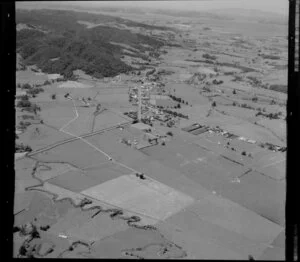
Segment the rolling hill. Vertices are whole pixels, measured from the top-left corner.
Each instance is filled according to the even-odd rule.
[[[127,28],[134,27],[155,30],[170,30],[169,28],[146,25],[128,20],[100,14],[91,14],[87,13],[63,10],[17,10],[16,15],[16,23],[24,25],[22,29],[17,31],[17,51],[23,57],[25,65],[31,65],[35,64],[45,72],[50,73],[59,73],[68,78],[73,77],[73,70],[80,69],[87,73],[97,78],[113,76],[130,71],[135,69],[126,64],[120,59],[123,54],[123,47],[111,44],[110,42],[116,42],[133,47],[136,51],[132,56],[139,57],[146,60],[144,51],[158,52],[160,47],[166,44],[162,41],[149,36],[133,32]],[[98,25],[88,29],[84,24],[78,23],[78,21],[85,21]],[[127,29],[122,29],[115,26],[110,26],[110,24],[119,25],[123,25]]]

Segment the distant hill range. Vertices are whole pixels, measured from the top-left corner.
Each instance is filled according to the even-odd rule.
[[[220,9],[202,10],[200,11],[196,10],[192,11],[184,10],[161,10],[157,9],[149,10],[149,12],[176,17],[186,17],[195,18],[208,17],[212,19],[227,20],[233,20],[240,19],[244,20],[261,22],[268,23],[272,23],[282,25],[286,25],[288,22],[288,13],[287,15],[270,12],[266,12],[258,10],[251,9],[230,8],[226,9]],[[270,9],[272,8],[270,5]]]
[[[45,72],[50,73],[58,73],[63,75],[67,78],[73,77],[73,70],[80,69],[88,74],[98,78],[115,76],[135,69],[125,63],[120,59],[124,53],[121,45],[115,45],[110,42],[114,42],[129,46],[135,49],[131,56],[138,57],[146,60],[145,51],[157,53],[160,47],[166,44],[161,40],[142,34],[134,33],[128,29],[138,27],[147,30],[173,30],[165,27],[147,25],[116,17],[99,14],[94,14],[64,10],[43,9],[41,10],[17,10],[16,14],[17,34],[17,51],[22,57],[25,65],[30,65],[35,64]],[[89,28],[84,24],[77,21],[83,21],[97,25],[97,26]],[[125,29],[118,27],[118,25],[125,27]]]
[[[244,19],[250,21],[255,21],[267,23],[282,24],[287,24],[288,22],[288,14],[282,14],[270,12],[261,11],[261,10],[252,9],[230,8],[226,9],[215,9],[206,11],[206,13],[209,13],[213,15],[223,16],[224,17],[238,19]],[[270,10],[272,10],[272,8],[270,5]]]

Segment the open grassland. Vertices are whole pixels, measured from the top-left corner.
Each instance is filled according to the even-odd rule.
[[[120,114],[117,114],[111,111],[106,111],[100,114],[95,117],[95,123],[94,121],[93,131],[95,131],[107,128],[128,122],[128,120]]]
[[[66,162],[80,168],[85,168],[85,167],[97,165],[101,163],[108,162],[106,157],[98,152],[92,147],[87,144],[81,140],[77,140],[60,146],[58,146],[43,153],[40,153],[34,156],[34,158],[40,161],[45,162]]]
[[[262,149],[257,146],[252,150],[248,147],[243,149],[253,153],[254,159],[241,155],[242,151],[238,152],[232,152],[231,148],[239,149],[239,144],[236,142],[230,142],[229,149],[226,148],[227,142],[217,139],[215,141],[203,138],[198,140],[196,145],[187,145],[181,140],[174,140],[165,146],[153,146],[142,150],[153,159],[157,160],[170,167],[175,168],[197,183],[252,210],[256,211],[260,214],[272,220],[282,224],[284,215],[284,208],[285,198],[282,194],[284,193],[284,182],[279,180],[284,178],[284,166],[285,158],[284,154],[270,152]],[[249,193],[255,188],[254,183],[260,183],[257,181],[261,181],[260,188],[265,193],[256,194]],[[243,196],[239,201],[240,188],[248,187],[247,192],[247,202]],[[268,190],[273,197],[268,197],[268,201],[265,203],[265,194]],[[254,177],[249,172],[253,167],[256,171]],[[261,207],[269,204],[268,209],[264,209]],[[239,176],[240,182],[235,180]],[[261,157],[265,155],[265,160]]]
[[[25,132],[20,135],[19,134],[19,139],[23,142],[31,145],[32,149],[36,150],[52,144],[58,142],[62,141],[71,137],[70,135],[62,133],[54,128],[47,125],[37,124],[39,125],[32,125],[27,128]]]

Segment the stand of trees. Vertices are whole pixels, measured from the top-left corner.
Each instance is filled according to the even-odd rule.
[[[96,78],[111,77],[134,70],[135,69],[120,60],[122,53],[122,47],[109,43],[112,42],[120,42],[134,47],[140,51],[133,55],[145,59],[145,51],[155,52],[164,45],[164,42],[153,37],[132,33],[128,30],[123,30],[116,28],[104,26],[99,26],[89,29],[77,22],[79,20],[102,23],[108,21],[115,21],[117,18],[101,15],[96,15],[71,11],[43,10],[27,11],[17,12],[17,23],[29,23],[43,28],[48,31],[47,33],[32,29],[24,29],[17,32],[17,50],[24,59],[24,64],[29,65],[36,64],[43,71],[49,73],[60,73],[67,79],[74,79],[73,70],[80,69]],[[123,22],[131,25],[135,24],[144,25],[130,21],[120,19],[116,22]],[[52,58],[60,58],[54,60]]]
[[[173,133],[170,131],[169,130],[166,134],[169,136],[173,136]]]
[[[183,100],[182,98],[178,97],[177,97],[174,95],[170,94],[169,97],[174,101],[188,105],[188,102]]]
[[[22,110],[28,111],[29,112],[33,112],[34,114],[38,114],[36,113],[42,109],[36,104],[32,103],[28,100],[28,96],[27,95],[27,99],[25,99],[24,98],[18,101],[17,106],[17,107],[22,108]],[[24,97],[26,98],[26,96],[22,96]]]
[[[217,81],[219,80],[214,79],[212,82],[213,84],[218,85],[223,83],[223,81],[221,80]]]
[[[255,116],[261,116],[259,115],[266,117],[270,119],[280,119],[280,116],[282,116],[282,113],[280,112],[275,113],[271,113],[267,114],[268,113],[257,112]]]
[[[167,113],[176,117],[180,117],[183,118],[188,119],[188,116],[181,113],[177,113],[177,112],[166,109],[162,109],[163,112]]]
[[[32,148],[30,146],[22,144],[16,144],[15,147],[15,151],[16,153],[31,152],[32,150]]]
[[[30,96],[34,97],[38,94],[45,91],[43,90],[45,89],[38,87],[34,88],[31,88],[26,91],[27,96],[28,95],[32,95]]]
[[[22,130],[23,131],[29,126],[32,124],[30,122],[26,122],[20,121],[18,128]]]

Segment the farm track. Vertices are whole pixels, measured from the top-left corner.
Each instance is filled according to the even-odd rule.
[[[69,135],[74,136],[74,138],[69,139],[59,143],[57,143],[46,148],[38,150],[33,153],[27,154],[26,156],[30,157],[38,153],[40,153],[48,150],[59,145],[60,145],[79,139],[95,149],[99,152],[106,156],[108,160],[117,165],[124,167],[129,170],[130,170],[134,173],[139,173],[139,171],[113,159],[110,155],[100,149],[85,139],[83,138],[87,137],[107,131],[114,129],[119,126],[125,126],[130,124],[133,122],[128,122],[123,124],[119,124],[96,132],[81,136],[77,136],[64,130],[64,128],[68,126],[71,122],[75,121],[79,116],[77,108],[75,103],[73,99],[71,97],[71,99],[73,103],[74,109],[76,116],[72,119],[70,120],[62,127],[58,130]],[[155,179],[148,177],[146,178],[157,183],[161,183]],[[121,115],[113,110],[111,111],[115,113],[119,115]],[[156,190],[154,190],[158,192],[160,191]],[[127,119],[123,116],[123,118]]]
[[[141,225],[135,224],[141,220],[141,218],[137,216],[133,216],[127,217],[123,216],[123,210],[128,211],[126,212],[134,213],[140,216],[147,217],[156,220],[156,221],[166,223],[162,220],[157,218],[150,215],[145,214],[130,210],[125,209],[121,207],[104,201],[100,201],[90,196],[85,195],[81,193],[81,195],[110,206],[115,208],[104,209],[100,206],[93,206],[89,208],[84,208],[80,205],[76,205],[71,198],[64,198],[60,200],[57,200],[58,195],[38,187],[43,185],[45,181],[43,181],[34,175],[40,162],[44,161],[37,161],[32,172],[32,176],[40,182],[40,185],[27,188],[25,190],[34,190],[44,192],[52,195],[53,201],[61,201],[68,199],[74,207],[80,207],[82,211],[87,211],[91,209],[97,209],[97,214],[104,212],[113,212],[109,216],[113,219],[117,218],[125,220],[130,227],[134,227],[139,229],[148,230],[154,230],[158,231],[157,227],[150,225]],[[111,160],[112,158],[106,153],[84,139],[84,137],[88,137],[92,135],[100,133],[115,128],[115,126],[102,130],[82,136],[78,137],[70,133],[63,130],[69,124],[77,119],[79,115],[75,104],[72,99],[76,115],[76,116],[65,124],[60,130],[62,132],[75,136],[75,137],[50,146],[36,151],[25,157],[32,157],[33,155],[57,146],[79,139],[85,142],[94,148],[98,151],[105,155]],[[138,171],[122,163],[113,160],[112,162],[116,164],[124,167],[134,172],[138,172]],[[168,243],[180,249],[183,249],[169,240]],[[153,178],[148,177],[148,179],[157,183],[161,183]],[[168,223],[180,230],[183,230],[172,223]],[[160,232],[158,233],[164,238],[165,238]],[[183,257],[187,256],[185,251]],[[123,126],[131,123],[124,123]],[[154,190],[158,192],[160,191]]]
[[[91,133],[94,132],[94,128],[96,119],[97,116],[106,110],[108,109],[104,108],[99,111],[98,112],[96,111],[92,114],[92,118],[91,131],[90,131]]]
[[[103,129],[93,132],[76,137],[73,137],[56,143],[45,147],[29,153],[28,152],[27,156],[30,157],[39,153],[41,153],[49,150],[61,145],[71,142],[76,141],[76,140],[88,137],[95,135],[100,134],[104,132],[112,130],[119,126],[123,126],[123,127],[128,125],[132,123],[131,122],[127,122],[127,123],[120,124],[112,126],[108,128]]]
[[[171,248],[176,248],[180,250],[182,255],[181,258],[187,257],[187,254],[182,248],[171,241],[166,239],[159,231],[157,227],[150,225],[141,225],[135,224],[142,220],[139,216],[147,217],[154,219],[160,222],[165,223],[164,221],[145,214],[125,209],[119,206],[116,206],[97,199],[92,198],[92,199],[103,203],[112,207],[112,208],[103,209],[100,205],[96,205],[89,208],[84,208],[84,206],[76,205],[71,198],[64,198],[60,200],[56,200],[58,195],[52,193],[35,187],[31,187],[26,190],[35,190],[50,193],[53,197],[53,202],[66,200],[70,201],[73,206],[77,208],[79,207],[83,211],[93,210],[97,211],[92,215],[92,218],[99,214],[104,213],[109,213],[110,219],[120,219],[126,221],[127,225],[134,228],[145,230],[152,230],[156,231],[166,240],[166,244],[163,244],[161,250],[164,249],[168,250]],[[107,131],[111,130],[115,128],[120,125],[118,125],[111,127],[87,134],[72,138],[59,142],[55,144],[28,154],[29,157],[41,152],[43,152],[60,145],[79,139],[85,141],[90,145],[96,148],[96,147],[88,142],[84,138]],[[89,244],[79,241],[83,243],[78,243],[75,241],[70,244],[71,247],[78,244],[86,245],[90,249],[93,243]],[[60,131],[64,132],[63,128],[69,124],[77,119],[78,115],[75,104],[74,104],[77,116],[60,129]],[[124,216],[122,210],[134,213],[138,216]],[[171,222],[166,223],[173,226],[179,230],[183,230],[181,228]],[[114,163],[121,165],[132,170],[137,171],[121,163],[117,162],[113,160]],[[146,249],[146,245],[145,247],[139,247],[130,251],[138,250],[142,250]],[[111,157],[103,151],[98,148],[97,147],[97,151],[101,152],[107,156]],[[61,258],[63,253],[69,251],[65,249],[60,255]],[[131,123],[125,123],[121,126],[125,126]],[[244,175],[252,170],[247,170]],[[86,196],[82,194],[82,196],[86,197],[91,198],[90,196]],[[34,176],[35,169],[32,175]],[[157,180],[150,178],[150,180]],[[144,258],[139,256],[138,256],[138,258]],[[69,133],[69,134],[74,136],[73,134]],[[271,219],[263,217],[269,220]],[[189,212],[193,212],[189,210]]]

